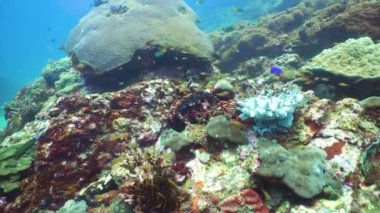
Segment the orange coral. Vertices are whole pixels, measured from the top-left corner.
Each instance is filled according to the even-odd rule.
[[[243,208],[252,209],[252,212],[261,213],[268,213],[269,211],[258,194],[257,192],[250,188],[241,191],[239,194],[231,196],[222,201],[219,205],[223,213],[233,213],[238,212],[238,210]]]

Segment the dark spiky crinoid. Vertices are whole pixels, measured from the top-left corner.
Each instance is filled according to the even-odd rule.
[[[138,182],[129,189],[131,194],[133,194],[133,202],[136,206],[135,210],[140,210],[144,212],[156,212],[163,213],[178,212],[181,203],[186,200],[187,196],[185,192],[181,190],[179,186],[175,183],[173,174],[171,171],[157,167],[157,173],[150,177],[140,182]]]

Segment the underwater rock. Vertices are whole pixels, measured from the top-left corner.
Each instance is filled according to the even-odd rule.
[[[234,92],[234,88],[233,86],[228,80],[224,79],[220,79],[219,82],[218,80],[214,87],[214,90],[218,90],[230,92]]]
[[[111,0],[92,9],[88,15],[81,19],[80,23],[71,31],[66,48],[74,59],[74,63],[77,67],[82,65],[81,70],[88,74],[102,74],[115,69],[134,60],[143,63],[153,63],[154,58],[165,57],[168,55],[172,56],[171,60],[174,64],[176,53],[179,61],[188,55],[203,60],[210,60],[213,48],[207,37],[197,28],[196,23],[197,18],[195,14],[183,0],[159,0],[155,1],[135,0]],[[88,65],[91,71],[85,68]]]
[[[272,14],[262,17],[260,22],[256,24],[243,24],[236,26],[232,32],[216,32],[211,35],[211,39],[214,45],[216,53],[221,58],[217,61],[217,65],[224,71],[232,70],[240,64],[248,59],[255,58],[262,56],[269,57],[277,57],[286,53],[293,53],[294,49],[298,42],[298,29],[301,28],[304,22],[320,9],[312,0],[308,0],[294,7],[282,12]],[[302,56],[304,54],[298,53]],[[329,5],[324,5],[325,7]]]
[[[272,63],[275,65],[282,66],[290,66],[296,68],[300,67],[300,66],[302,63],[301,57],[298,54],[294,53],[287,53],[275,58]]]

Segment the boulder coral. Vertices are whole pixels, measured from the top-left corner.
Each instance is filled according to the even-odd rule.
[[[304,198],[311,198],[319,194],[326,184],[326,180],[324,177],[324,170],[326,166],[326,153],[322,150],[318,148],[299,148],[291,150],[287,150],[276,142],[262,140],[258,142],[259,152],[260,166],[258,170],[258,174],[264,177],[274,178],[278,178],[290,188],[298,195]]]
[[[170,51],[176,51],[199,58],[210,59],[212,54],[213,48],[211,43],[203,33],[196,26],[197,17],[184,1],[180,0],[158,0],[154,1],[138,0],[111,0],[94,8],[88,15],[81,19],[80,23],[71,31],[68,42],[65,49],[81,63],[90,66],[95,73],[100,74],[114,69],[131,61],[137,51],[145,49],[151,49],[156,46],[165,47],[160,52],[156,52],[154,56],[160,56]]]

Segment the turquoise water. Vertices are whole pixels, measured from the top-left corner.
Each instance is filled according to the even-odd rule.
[[[69,31],[90,8],[91,0],[56,0],[52,1],[40,0],[2,0],[0,6],[0,27],[1,31],[0,42],[0,91],[0,105],[15,95],[17,90],[26,83],[35,80],[49,59],[57,59],[67,54],[58,48],[66,42]],[[6,87],[7,92],[3,92]]]
[[[3,113],[4,115],[3,110],[0,110],[0,129],[2,129],[6,127],[6,120],[4,116],[3,117]]]
[[[1,29],[0,41],[0,106],[14,97],[19,89],[27,83],[31,82],[38,77],[42,69],[49,60],[62,58],[66,53],[59,48],[66,42],[69,30],[77,23],[79,19],[89,11],[91,7],[91,0],[55,0],[51,1],[41,0],[2,0],[0,6],[0,31]],[[3,112],[0,116],[1,122],[0,128],[3,125]]]

